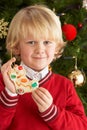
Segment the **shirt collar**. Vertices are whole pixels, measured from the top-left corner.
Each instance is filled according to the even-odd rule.
[[[44,68],[44,69],[39,72],[35,71],[29,67],[27,66],[22,62],[21,63],[21,64],[24,68],[26,71],[26,76],[30,78],[31,79],[37,79],[39,81],[45,77],[48,73],[49,71],[48,66]]]

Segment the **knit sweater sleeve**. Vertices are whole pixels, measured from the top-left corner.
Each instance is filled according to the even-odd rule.
[[[65,107],[61,107],[56,104],[57,105],[52,105],[46,112],[41,114],[41,116],[43,119],[49,126],[52,130],[86,130],[87,128],[87,118],[85,114],[83,106],[81,101],[77,94],[75,89],[72,83],[70,82],[68,85],[66,92],[67,92],[66,95],[66,101],[65,105],[66,103]],[[61,102],[63,102],[62,99]]]
[[[0,76],[0,130],[7,130],[7,129],[11,123],[14,116],[16,110],[16,106],[18,101],[18,96],[10,96],[7,92],[4,87],[3,81],[1,75]]]

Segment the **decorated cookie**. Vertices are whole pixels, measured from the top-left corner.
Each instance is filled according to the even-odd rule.
[[[16,89],[16,92],[19,94],[23,94],[29,92],[31,92],[37,88],[38,88],[39,84],[37,80],[36,79],[32,80],[30,80],[26,77],[26,73],[25,69],[21,66],[18,66],[16,65],[12,68],[11,69],[8,73],[9,76],[11,80],[15,85]]]

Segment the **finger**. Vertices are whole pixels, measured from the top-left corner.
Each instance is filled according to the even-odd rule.
[[[43,97],[40,97],[40,95],[38,93],[39,93],[39,90],[38,91],[35,91],[32,93],[32,97],[35,102],[37,105],[40,112],[42,112],[49,108],[50,105],[52,104],[52,100],[48,99],[46,95],[45,98],[43,98],[44,96]],[[38,93],[37,93],[38,92]]]
[[[42,105],[46,103],[47,99],[47,96],[38,89],[35,91],[34,92],[34,96],[37,101]]]
[[[38,90],[40,91],[41,97],[45,95],[48,99],[51,98],[52,98],[52,97],[49,91],[46,89],[42,87],[39,87]]]
[[[34,91],[34,93],[32,94],[35,99],[42,106],[51,104],[53,102],[53,99],[52,96],[50,94],[45,88],[44,91],[41,91],[42,89],[38,89]],[[49,96],[45,94],[49,94]],[[44,91],[46,91],[44,92]],[[45,92],[46,92],[46,93]]]
[[[38,106],[40,107],[43,106],[44,103],[42,99],[38,96],[36,92],[34,92],[36,91],[32,92],[32,97],[35,102],[37,105]]]
[[[42,103],[45,103],[41,105],[45,106],[43,105],[50,106],[53,102],[53,98],[51,94],[50,94],[48,90],[42,87],[41,87],[37,90],[39,91],[38,94],[43,101]]]
[[[16,60],[16,58],[14,57],[8,61],[8,66],[11,66]]]
[[[2,72],[7,72],[9,68],[10,69],[11,68],[11,64],[17,60],[14,58],[13,58],[11,59],[7,62],[1,67],[1,72],[4,73]]]

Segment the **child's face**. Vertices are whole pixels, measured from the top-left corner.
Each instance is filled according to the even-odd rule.
[[[19,46],[19,50],[21,58],[21,59],[25,64],[26,65],[37,71],[39,71],[46,67],[47,66],[51,63],[54,57],[56,45],[56,43],[52,41],[48,40],[42,40],[44,39],[36,40],[36,39],[31,37],[31,38],[23,40],[21,40]]]

